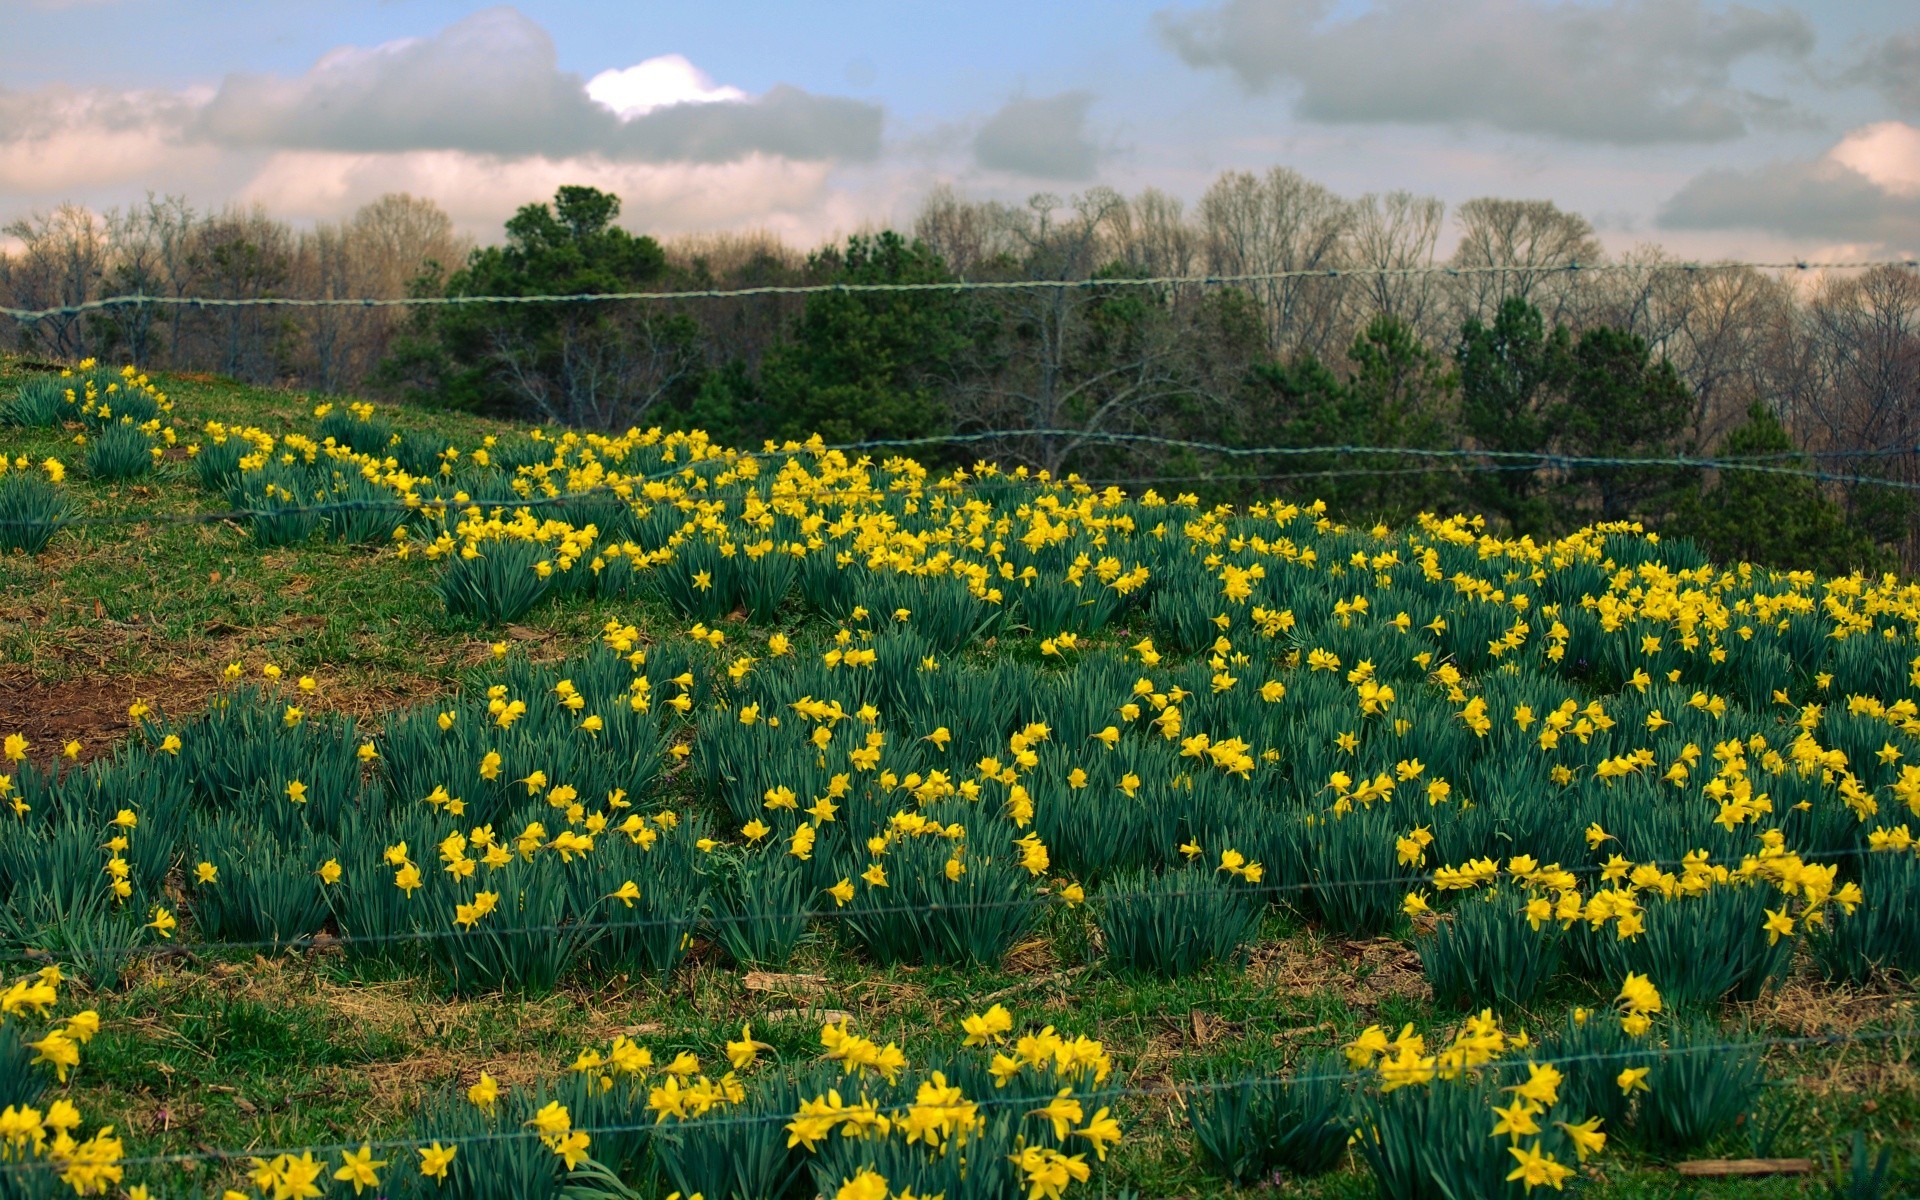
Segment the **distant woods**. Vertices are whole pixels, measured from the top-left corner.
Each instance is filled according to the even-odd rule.
[[[172,197],[100,215],[70,205],[5,228],[14,249],[0,258],[0,304],[41,309],[122,293],[216,298],[575,294],[803,284],[1031,280],[1089,283],[1087,287],[406,309],[132,307],[26,325],[0,321],[0,338],[30,354],[215,373],[312,392],[382,395],[589,429],[689,424],[741,445],[818,433],[835,442],[1013,430],[997,440],[915,450],[920,459],[959,465],[981,458],[1218,500],[1318,495],[1349,520],[1398,520],[1424,510],[1483,512],[1495,528],[1546,536],[1594,520],[1643,519],[1723,556],[1827,570],[1920,565],[1908,490],[1806,476],[1584,465],[1563,459],[1760,454],[1771,465],[1920,483],[1920,272],[1893,267],[1813,279],[1741,269],[1693,273],[1650,246],[1598,273],[1558,268],[1608,261],[1588,221],[1545,202],[1478,198],[1448,214],[1437,199],[1401,193],[1346,199],[1288,170],[1222,175],[1193,207],[1152,189],[1130,198],[1105,189],[1008,206],[936,189],[907,230],[868,232],[803,253],[761,234],[654,239],[623,226],[617,197],[579,186],[518,210],[496,245],[472,246],[431,201],[389,195],[344,221],[297,229],[253,209],[201,213]],[[1116,433],[1317,452],[1245,458],[1102,438]],[[1213,285],[1117,285],[1120,280],[1323,271],[1325,276]],[[1474,471],[1446,457],[1344,452],[1346,446],[1494,452]],[[1437,266],[1477,268],[1460,274],[1344,274]],[[1437,257],[1451,219],[1454,253]]]

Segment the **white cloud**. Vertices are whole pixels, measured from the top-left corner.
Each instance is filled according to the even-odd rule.
[[[1162,11],[1156,20],[1163,40],[1191,67],[1224,69],[1253,93],[1281,86],[1293,90],[1296,114],[1314,121],[1477,126],[1584,141],[1621,144],[1718,141],[1740,136],[1756,123],[1791,117],[1787,100],[1738,86],[1732,69],[1751,60],[1798,61],[1811,51],[1815,35],[1805,17],[1783,8],[1708,7],[1700,0],[1604,0],[1598,3],[1522,0],[1378,0],[1355,16],[1337,15],[1335,0],[1224,0],[1211,8]]]
[[[1851,132],[1827,154],[1834,163],[1854,170],[1885,191],[1901,196],[1920,197],[1920,128],[1897,121],[1885,121]]]
[[[1661,208],[1658,222],[1668,230],[1757,230],[1797,239],[1847,243],[1882,253],[1911,253],[1920,248],[1920,128],[1892,120],[1854,130],[1817,160],[1774,162],[1752,170],[1712,169],[1692,179]]]
[[[404,191],[437,199],[463,231],[496,238],[504,221],[521,204],[548,199],[561,184],[583,184],[612,192],[622,197],[622,225],[658,235],[757,227],[798,236],[822,235],[857,224],[857,195],[844,194],[830,165],[755,154],[729,163],[660,164],[621,162],[596,156],[504,158],[453,151],[354,154],[322,151],[287,151],[273,154],[237,195],[242,202],[260,204],[276,215],[298,220],[340,217],[388,192]]]
[[[746,100],[748,94],[730,85],[716,86],[711,78],[682,55],[669,54],[650,58],[628,68],[602,71],[588,80],[585,90],[590,98],[624,118],[640,116],[657,108],[686,103],[708,103]]]
[[[1037,178],[1080,182],[1093,176],[1099,153],[1087,130],[1087,115],[1093,96],[1086,91],[1071,91],[1048,97],[1018,97],[1005,104],[979,129],[973,144],[976,161],[985,168]]]
[[[11,202],[0,223],[29,207],[73,199],[100,207],[136,200],[148,189],[186,194],[199,203],[255,202],[292,219],[336,218],[387,192],[405,190],[438,199],[465,231],[491,238],[517,206],[549,197],[563,182],[597,185],[621,194],[627,223],[661,233],[760,225],[796,236],[858,226],[862,208],[897,190],[898,183],[867,167],[879,153],[882,113],[878,105],[778,85],[757,96],[717,83],[681,55],[664,55],[584,81],[558,69],[550,37],[513,9],[495,8],[466,18],[429,37],[334,50],[296,76],[230,75],[216,85],[174,90],[0,89],[0,196]]]
[[[633,105],[612,105],[589,93],[592,85],[558,68],[555,47],[546,31],[512,8],[492,8],[467,17],[430,37],[335,50],[298,77],[229,75],[189,128],[189,135],[236,147],[363,152],[454,150],[508,157],[601,155],[625,160],[722,162],[755,154],[814,160],[862,160],[877,154],[882,115],[878,105],[846,98],[814,95],[782,84],[755,98],[731,88],[715,88],[684,58],[655,59],[596,79],[602,96],[637,100]]]

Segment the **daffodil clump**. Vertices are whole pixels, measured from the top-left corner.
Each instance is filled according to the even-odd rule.
[[[584,1050],[572,1068],[588,1082],[595,1113],[615,1127],[641,1112],[653,1122],[650,1150],[673,1185],[683,1193],[779,1195],[797,1178],[806,1178],[816,1194],[966,1199],[1024,1194],[1056,1200],[1088,1180],[1123,1134],[1119,1122],[1099,1099],[1102,1088],[1114,1086],[1112,1061],[1097,1040],[1064,1037],[1049,1026],[1019,1034],[1008,1011],[998,1005],[964,1019],[964,1045],[916,1065],[893,1041],[881,1044],[860,1035],[844,1020],[821,1028],[817,1061],[766,1068],[767,1046],[746,1029],[726,1046],[726,1071],[710,1076],[688,1052],[662,1063],[623,1037],[605,1051]],[[644,1169],[631,1149],[620,1157],[623,1176]]]
[[[1385,1197],[1493,1197],[1528,1193],[1543,1187],[1561,1191],[1577,1176],[1580,1164],[1605,1150],[1609,1139],[1602,1118],[1575,1111],[1563,1094],[1566,1076],[1557,1066],[1531,1058],[1532,1043],[1523,1033],[1507,1031],[1489,1011],[1468,1019],[1446,1044],[1433,1047],[1409,1024],[1391,1039],[1379,1026],[1370,1026],[1344,1048],[1350,1066],[1374,1076],[1358,1095],[1356,1145]]]
[[[124,1148],[111,1126],[102,1127],[83,1140],[76,1136],[83,1123],[81,1112],[65,1097],[45,1098],[55,1084],[65,1085],[81,1060],[81,1048],[98,1033],[102,1022],[95,1010],[74,1011],[61,1020],[52,1015],[61,1002],[62,975],[57,967],[48,967],[0,986],[0,1166],[13,1174],[4,1186],[9,1194],[51,1196],[68,1193],[80,1196],[106,1195],[122,1181]],[[42,1024],[36,1031],[23,1028],[30,1021]]]
[[[52,539],[72,509],[61,486],[67,470],[61,460],[48,456],[36,464],[23,455],[10,459],[0,453],[0,553],[15,551],[30,555],[39,553]]]
[[[105,428],[124,421],[143,426],[173,412],[172,402],[147,375],[132,366],[107,367],[88,357],[70,368],[62,368],[54,388],[63,407],[58,419],[79,421],[92,429]]]
[[[1526,855],[1509,859],[1504,867],[1489,857],[1435,870],[1431,886],[1439,892],[1481,896],[1481,902],[1460,904],[1439,920],[1425,919],[1419,945],[1437,997],[1464,1005],[1494,1002],[1516,1006],[1527,1001],[1569,954],[1582,972],[1604,979],[1651,975],[1666,981],[1667,991],[1684,1004],[1706,1004],[1728,997],[1750,999],[1787,969],[1797,930],[1827,924],[1830,911],[1847,920],[1861,908],[1864,892],[1857,881],[1838,882],[1839,864],[1810,863],[1785,848],[1779,830],[1763,833],[1757,853],[1745,854],[1737,864],[1713,863],[1704,849],[1681,856],[1677,871],[1612,854],[1585,881],[1557,864],[1542,866]],[[1414,891],[1404,901],[1409,915],[1424,917],[1431,912],[1424,892]],[[1596,845],[1606,839],[1596,825],[1588,834]]]

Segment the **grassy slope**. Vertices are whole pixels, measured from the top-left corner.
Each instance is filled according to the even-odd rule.
[[[1020,1019],[1071,1019],[1077,1029],[1093,1025],[1135,1083],[1159,1082],[1203,1067],[1272,1070],[1375,1022],[1439,1030],[1452,1019],[1426,1001],[1417,961],[1400,942],[1328,943],[1275,917],[1249,966],[1175,982],[1132,980],[1082,965],[1083,934],[1059,912],[1054,924],[993,972],[865,966],[816,933],[789,971],[819,977],[763,989],[707,951],[665,985],[624,978],[539,998],[448,1004],[408,974],[373,982],[326,953],[277,961],[166,959],[143,965],[120,992],[90,997],[108,1023],[86,1056],[74,1098],[90,1116],[119,1123],[133,1154],[329,1142],[400,1133],[415,1094],[489,1070],[507,1085],[555,1076],[580,1046],[627,1031],[655,1049],[716,1055],[745,1018],[785,1056],[810,1057],[819,1020],[804,1009],[849,1011],[869,1036],[900,1039],[910,1053],[930,1022],[947,1026],[997,992]],[[109,525],[65,533],[38,560],[0,559],[0,695],[0,733],[42,719],[47,696],[65,696],[74,732],[106,733],[135,692],[184,711],[215,686],[225,662],[266,658],[321,679],[321,703],[363,713],[410,703],[456,685],[497,634],[447,623],[426,567],[377,551],[320,544],[262,553],[232,524]],[[1774,1055],[1777,1088],[1766,1111],[1799,1110],[1772,1148],[1776,1154],[1820,1153],[1856,1127],[1902,1149],[1902,1169],[1919,1172],[1920,1084],[1907,1041]],[[1218,1194],[1223,1185],[1193,1165],[1173,1099],[1151,1099],[1123,1114],[1131,1133],[1103,1178],[1149,1195]],[[1789,1034],[1912,1021],[1913,994],[1844,995],[1797,980],[1741,1017],[1762,1031]],[[182,434],[209,419],[247,422],[275,432],[308,425],[305,398],[207,380],[166,379]],[[92,516],[134,511],[213,512],[219,507],[178,463],[144,484],[114,489],[71,480]],[[601,626],[612,606],[546,604],[509,633],[540,655],[570,652]],[[1670,1196],[1681,1185],[1667,1168],[1610,1154],[1601,1195]],[[437,428],[465,444],[498,427],[466,417],[388,410],[398,428]],[[1685,1183],[1697,1195],[1822,1195],[1817,1181]],[[77,460],[68,435],[0,429],[0,451]],[[153,1174],[165,1194],[217,1192],[234,1180],[223,1168]],[[1369,1194],[1368,1178],[1350,1168],[1306,1187],[1316,1197]],[[1592,995],[1569,990],[1535,1014],[1541,1027]],[[24,375],[19,365],[0,358],[0,402]],[[648,628],[666,617],[625,606],[621,615]],[[1751,1152],[1739,1136],[1720,1147],[1732,1156]]]

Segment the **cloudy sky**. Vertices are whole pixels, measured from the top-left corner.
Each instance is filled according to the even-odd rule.
[[[1347,195],[1405,187],[1456,203],[1481,195],[1549,198],[1588,215],[1616,250],[1653,240],[1690,255],[1880,254],[1920,252],[1920,7],[1910,0],[1722,4],[1711,0],[929,0],[665,3],[660,0],[524,0],[512,7],[420,0],[0,0],[0,222],[69,199],[103,207],[156,191],[184,194],[201,206],[250,201],[299,221],[341,216],[388,190],[430,195],[483,238],[517,205],[571,181],[607,186],[626,199],[625,224],[659,233],[762,226],[803,242],[876,223],[904,221],[935,182],[1006,199],[1106,183],[1128,192],[1153,185],[1193,201],[1219,171],[1291,166]]]

